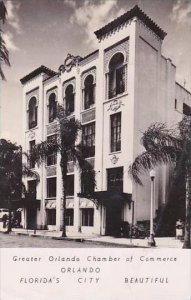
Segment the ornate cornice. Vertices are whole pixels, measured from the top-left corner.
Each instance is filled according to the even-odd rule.
[[[79,64],[79,62],[82,58],[79,56],[73,56],[72,54],[68,53],[68,54],[65,60],[64,59],[64,64],[60,65],[59,69],[58,69],[60,73],[60,74],[66,72],[70,72],[71,70],[74,66],[78,66]]]

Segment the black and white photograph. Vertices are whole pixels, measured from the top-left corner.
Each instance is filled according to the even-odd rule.
[[[191,0],[0,0],[0,202],[0,232],[1,262],[2,300],[40,299],[47,300],[54,298],[52,285],[61,285],[62,277],[34,277],[35,267],[41,273],[47,258],[48,266],[62,262],[61,275],[66,277],[68,293],[56,295],[57,300],[65,298],[72,300],[91,299],[84,295],[84,290],[87,285],[99,290],[92,299],[117,300],[122,297],[128,297],[132,299],[187,300],[191,295],[188,283],[191,279],[189,271],[191,242]],[[101,280],[102,268],[107,265],[107,274],[115,270],[117,275],[126,264],[131,265],[132,273],[147,267],[148,274],[143,278],[123,276],[123,287],[116,296],[114,291],[108,295]],[[75,268],[78,264],[85,268],[81,254],[89,265],[89,277],[78,277],[77,283],[83,291],[77,295],[67,276],[79,272]],[[16,283],[22,289],[9,291],[6,279],[11,273],[10,268],[15,268],[22,273]],[[179,283],[185,291],[178,293],[170,287],[165,296],[161,287],[167,285],[174,286]],[[29,271],[30,265],[33,276],[26,278],[24,267]],[[30,291],[25,297],[21,286],[30,287]],[[160,275],[152,274],[155,262]],[[152,286],[151,291],[142,292],[143,286]],[[173,278],[161,273],[167,269]],[[156,285],[160,291],[157,298],[154,289]],[[74,268],[66,266],[68,261],[75,264]],[[112,277],[111,284],[114,290],[115,281]],[[16,280],[16,275],[12,274],[10,280]],[[31,290],[42,285],[42,290]],[[43,292],[46,285],[50,291]],[[132,263],[138,260],[135,269]],[[187,279],[182,284],[182,277]]]

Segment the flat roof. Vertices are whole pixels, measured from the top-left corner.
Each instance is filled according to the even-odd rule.
[[[42,73],[43,73],[49,76],[50,77],[54,76],[58,73],[48,68],[43,65],[41,65],[41,66],[37,68],[22,78],[20,80],[22,84],[25,84],[26,82],[39,75]]]
[[[134,17],[136,17],[146,24],[158,37],[163,40],[166,35],[166,31],[165,33],[153,20],[140,9],[138,5],[137,5],[132,8],[132,9],[128,11],[124,14],[117,18],[100,29],[94,32],[97,38],[99,39],[104,35],[108,33],[112,30],[119,26],[128,21]]]

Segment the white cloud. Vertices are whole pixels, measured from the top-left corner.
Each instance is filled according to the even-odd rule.
[[[13,51],[14,52],[18,50],[20,49],[15,45],[15,44],[13,40],[13,37],[12,32],[11,34],[8,30],[6,33],[3,33],[3,38],[6,44],[6,46],[9,51]]]
[[[191,24],[191,1],[189,0],[177,0],[173,7],[171,15],[171,19],[179,24]]]
[[[63,2],[72,8],[73,8],[74,12],[75,13],[71,16],[70,21],[73,25],[75,23],[78,25],[83,27],[87,36],[87,39],[85,39],[88,44],[93,43],[93,45],[96,41],[95,34],[94,36],[94,31],[100,28],[117,17],[125,12],[123,9],[119,9],[118,6],[119,0],[101,0],[97,1],[87,0],[83,1],[83,2],[82,6],[77,6],[77,2],[73,0],[65,0],[65,2]]]
[[[7,15],[7,21],[11,27],[12,26],[15,29],[17,33],[21,33],[21,30],[19,17],[18,13],[20,8],[20,4],[17,0],[11,1],[13,0],[8,0],[6,1]]]

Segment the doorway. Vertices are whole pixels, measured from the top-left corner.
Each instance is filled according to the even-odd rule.
[[[122,207],[120,206],[107,206],[106,209],[106,230],[105,234],[107,235],[114,236],[119,236],[120,234],[120,228],[122,220]]]
[[[27,229],[36,229],[37,213],[36,208],[31,208],[27,210]]]

